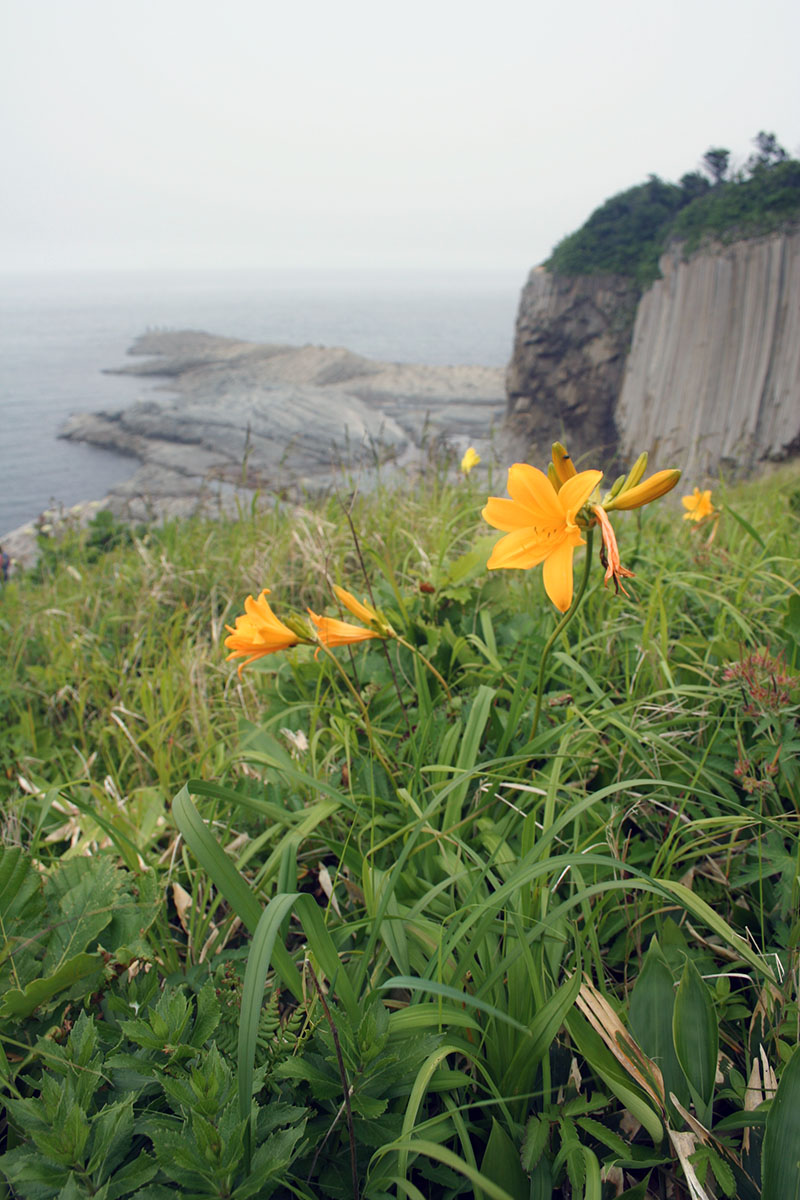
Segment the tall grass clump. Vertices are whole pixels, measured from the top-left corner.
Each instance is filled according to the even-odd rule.
[[[540,1198],[793,1197],[800,1183],[798,976],[800,585],[797,524],[800,475],[790,467],[749,485],[661,500],[678,480],[668,469],[646,478],[644,459],[603,493],[599,470],[577,473],[559,445],[547,474],[516,465],[509,474],[510,499],[487,496],[470,463],[456,482],[441,470],[404,489],[255,508],[233,521],[172,523],[86,554],[78,543],[0,592],[2,741],[0,1069],[5,1117],[0,1165],[8,1197],[188,1197]]]

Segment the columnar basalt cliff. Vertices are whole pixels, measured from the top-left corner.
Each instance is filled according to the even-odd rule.
[[[613,411],[619,394],[639,294],[634,281],[618,276],[561,277],[538,267],[533,269],[523,290],[518,313],[513,356],[507,373],[508,421],[511,431],[518,437],[520,456],[529,451],[548,454],[552,441],[567,438],[574,458],[593,451],[613,452],[619,442]]]
[[[552,439],[567,439],[574,457],[617,451],[624,462],[646,449],[661,464],[679,465],[691,479],[750,473],[766,461],[779,461],[800,452],[800,231],[707,248],[685,261],[678,245],[661,258],[662,277],[639,298],[631,280],[613,276],[558,277],[538,268],[532,272],[521,298],[514,354],[507,376],[509,424],[527,448],[546,453]]]
[[[800,452],[800,231],[722,246],[684,261],[678,247],[661,257],[662,278],[648,289],[639,305],[616,416],[622,456],[629,457],[646,448],[662,462],[676,462],[691,478],[750,473],[765,461],[779,461]]]

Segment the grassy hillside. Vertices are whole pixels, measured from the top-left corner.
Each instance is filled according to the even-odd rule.
[[[593,560],[583,601],[546,656],[558,616],[536,570],[486,572],[487,555],[499,536],[479,519],[487,495],[503,495],[505,478],[431,476],[404,492],[378,491],[345,507],[336,499],[243,513],[239,521],[172,524],[134,538],[73,536],[50,553],[38,575],[12,580],[0,592],[2,771],[0,1074],[7,1121],[0,1165],[9,1196],[42,1197],[473,1197],[685,1196],[689,1173],[705,1195],[750,1198],[793,1195],[798,1180],[798,888],[800,789],[800,474],[789,467],[763,481],[713,493],[714,512],[695,525],[675,498],[612,517],[631,596],[616,595]],[[305,608],[359,623],[333,599],[331,581],[374,604],[396,635],[323,650],[304,644],[262,657],[238,674],[222,643],[248,596],[268,587],[276,617],[310,637]]]

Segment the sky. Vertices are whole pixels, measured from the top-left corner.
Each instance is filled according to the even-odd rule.
[[[706,148],[723,145],[742,163],[758,130],[773,132],[790,153],[800,157],[800,4],[795,0],[606,0],[402,0],[77,0],[0,0],[0,270],[92,269],[386,268],[527,271],[608,196],[656,174],[671,181],[696,168]]]

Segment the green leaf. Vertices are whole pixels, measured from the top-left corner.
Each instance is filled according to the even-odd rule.
[[[724,511],[730,515],[759,545],[762,549],[766,549],[765,542],[753,526],[742,516],[728,504],[726,502]]]
[[[718,1053],[718,1024],[710,992],[691,960],[687,959],[675,999],[673,1018],[673,1036],[676,1054],[691,1091],[700,1121],[709,1129],[711,1125],[711,1112]]]
[[[238,1047],[238,1077],[239,1111],[242,1120],[250,1117],[256,1044],[266,977],[282,921],[291,911],[297,899],[297,894],[280,894],[275,896],[263,912],[254,933],[248,957],[242,992]]]
[[[762,1196],[771,1200],[796,1200],[800,1195],[800,1047],[797,1047],[784,1067],[767,1117],[762,1154]]]
[[[251,932],[257,928],[262,909],[252,890],[205,824],[190,797],[188,784],[174,797],[172,809],[176,823],[189,848],[245,925]],[[303,999],[302,982],[295,966],[283,944],[279,942],[275,947],[275,964],[284,982],[298,1001]]]
[[[54,916],[52,932],[47,945],[42,965],[42,974],[48,974],[65,960],[96,944],[99,935],[110,923],[124,876],[107,857],[82,857],[59,863],[59,868],[49,880],[46,892],[48,906]]]
[[[755,952],[747,942],[708,904],[682,883],[675,881],[658,879],[658,886],[670,893],[691,913],[701,920],[710,928],[724,939],[727,943],[742,959],[773,983],[776,983],[774,974],[768,966],[765,958]]]
[[[504,1129],[493,1116],[491,1130],[481,1165],[481,1170],[485,1177],[502,1187],[516,1200],[528,1200],[530,1187],[527,1177],[521,1166],[519,1152]]]
[[[534,1115],[529,1118],[526,1128],[521,1154],[521,1164],[526,1171],[530,1172],[534,1169],[541,1158],[548,1144],[550,1127],[549,1121],[543,1117]]]
[[[489,716],[496,690],[481,684],[477,690],[466,723],[456,765],[457,771],[467,773],[474,767],[478,757],[481,741]],[[444,830],[450,829],[460,819],[461,811],[469,786],[468,778],[451,789],[446,804],[442,826]]]
[[[605,1045],[600,1037],[580,1013],[573,1009],[567,1016],[565,1021],[571,1037],[603,1085],[613,1092],[624,1106],[646,1130],[656,1147],[663,1141],[664,1131],[661,1119]]]
[[[677,1121],[677,1115],[668,1098],[672,1092],[685,1107],[689,1102],[689,1089],[675,1052],[673,1037],[673,1016],[675,997],[673,977],[654,936],[631,994],[629,1005],[630,1027],[641,1047],[660,1069],[662,1073],[667,1104],[673,1120]]]
[[[70,987],[77,982],[103,970],[103,960],[98,954],[80,953],[64,962],[52,974],[34,980],[23,989],[8,989],[0,1006],[0,1017],[28,1017],[40,1006],[62,991]]]

